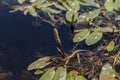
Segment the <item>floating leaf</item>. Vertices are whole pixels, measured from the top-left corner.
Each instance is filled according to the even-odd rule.
[[[78,24],[80,22],[84,22],[86,19],[87,13],[85,13],[81,14],[77,19]]]
[[[67,80],[74,80],[74,77],[68,77]]]
[[[98,16],[100,13],[101,12],[100,9],[95,9],[97,10],[90,11],[86,13],[81,14],[77,19],[78,22],[84,22],[84,21],[89,19],[93,19],[97,17],[98,17]]]
[[[87,20],[88,19],[93,19],[97,17],[98,17],[98,16],[100,13],[101,12],[100,9],[95,9],[97,10],[91,11],[86,15]]]
[[[102,37],[102,32],[98,32],[96,31],[92,33],[86,38],[85,43],[88,45],[92,45],[97,43]]]
[[[83,76],[77,76],[75,80],[88,80]]]
[[[50,57],[45,57],[41,58],[37,60],[28,66],[28,70],[38,69],[43,68],[50,64],[52,62],[48,62],[50,61]]]
[[[55,2],[53,2],[53,5],[57,8],[61,10],[65,10],[67,9],[60,4]]]
[[[100,7],[100,5],[93,0],[79,0],[79,4],[82,5],[89,6]]]
[[[104,65],[100,73],[99,80],[118,80],[116,79],[115,78],[115,71],[109,63],[108,63]]]
[[[54,5],[52,3],[46,2],[46,3],[39,5],[37,5],[37,8],[41,8],[48,7]]]
[[[57,67],[59,68],[57,69],[55,74],[53,80],[66,80],[66,68],[61,67]]]
[[[42,77],[38,80],[52,80],[55,74],[55,70],[53,69],[51,69],[47,71],[41,76]]]
[[[56,13],[54,14],[60,13],[60,11],[49,7],[42,8],[43,11],[50,13]]]
[[[91,30],[95,31],[106,32],[113,32],[113,29],[109,27],[101,27],[97,28],[94,28]]]
[[[116,9],[120,9],[120,0],[116,0],[114,4],[115,8]]]
[[[78,3],[74,0],[75,1],[68,1],[68,3],[72,9],[77,11],[78,9],[79,11],[80,7]]]
[[[85,29],[80,32],[76,34],[75,35],[73,39],[73,42],[79,42],[85,39],[86,37],[87,39],[87,37],[90,33],[91,32],[87,29]]]
[[[76,71],[71,71],[67,74],[67,78],[72,77],[74,78],[78,76],[78,72]]]
[[[32,6],[40,5],[44,3],[46,0],[35,0],[32,4]]]
[[[23,4],[25,1],[26,0],[18,0],[19,4]]]
[[[35,2],[37,0],[30,0],[30,2]]]
[[[30,6],[27,7],[27,8],[30,14],[35,17],[37,16],[37,12],[36,12],[34,7]]]
[[[37,70],[33,73],[36,74],[41,74],[45,71]]]
[[[106,0],[104,5],[106,9],[108,12],[112,12],[114,9],[114,5],[113,0]]]
[[[113,51],[113,50],[115,46],[115,42],[113,40],[108,44],[107,49],[107,51]]]
[[[74,22],[77,18],[78,17],[78,13],[75,13],[71,11],[67,11],[66,14],[66,19],[71,22],[74,15],[74,20],[73,20]]]

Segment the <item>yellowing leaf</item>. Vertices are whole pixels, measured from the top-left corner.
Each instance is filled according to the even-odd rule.
[[[115,71],[109,63],[108,63],[104,65],[100,73],[99,80],[118,80],[116,79],[115,78]]]
[[[105,7],[108,12],[112,12],[114,9],[114,5],[113,0],[106,0],[104,4]]]
[[[33,73],[36,74],[41,74],[45,71],[37,70]]]
[[[97,31],[104,32],[113,32],[113,29],[109,27],[101,27],[97,28],[93,28],[93,31]]]
[[[79,42],[85,39],[86,37],[87,39],[87,37],[90,33],[91,32],[87,29],[85,29],[80,32],[76,34],[75,35],[73,39],[73,42]]]
[[[59,68],[57,69],[55,74],[53,80],[66,80],[66,68],[61,67],[57,67]]]
[[[42,77],[38,80],[52,80],[55,74],[55,70],[53,69],[51,69],[47,71],[41,76]]]
[[[115,42],[113,40],[108,44],[107,49],[107,51],[113,51],[113,50],[115,46]]]
[[[78,75],[78,72],[76,71],[69,71],[71,72],[67,73],[67,78],[72,77],[75,79],[75,77],[79,76]]]
[[[24,4],[22,3],[26,1],[24,0],[18,0],[19,4]]]
[[[92,33],[86,38],[85,43],[88,45],[92,45],[97,43],[102,37],[102,32],[98,32],[96,31]]]
[[[43,68],[50,64],[52,62],[48,62],[50,61],[50,57],[45,57],[41,58],[32,63],[28,66],[28,70],[38,69]]]

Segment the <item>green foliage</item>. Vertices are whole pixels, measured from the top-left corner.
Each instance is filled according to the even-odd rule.
[[[58,29],[54,28],[54,34],[57,44],[59,45],[58,50],[61,54],[63,56],[55,57],[44,57],[39,59],[28,66],[28,70],[38,69],[35,72],[35,74],[43,74],[40,78],[40,80],[92,80],[103,80],[116,80],[115,75],[116,77],[116,73],[115,71],[109,63],[110,62],[114,65],[120,63],[120,53],[118,52],[120,47],[119,42],[120,37],[119,22],[120,18],[119,14],[120,6],[120,0],[106,0],[102,1],[98,0],[55,0],[57,1],[51,0],[30,0],[28,6],[23,4],[27,1],[23,0],[18,0],[18,1],[20,5],[16,5],[11,8],[15,9],[10,12],[23,11],[24,15],[29,14],[35,17],[40,17],[40,19],[51,24],[52,24],[53,27],[60,25],[63,23],[68,26],[70,26],[73,37],[73,42],[76,43],[74,47],[73,46],[73,50],[70,55],[65,52],[64,52],[61,41],[58,33]],[[85,44],[88,46],[94,45],[100,41],[100,45],[93,50],[92,51],[86,50],[75,50],[80,48],[78,46],[83,40],[85,40]],[[42,16],[38,13],[41,13],[45,15],[45,17]],[[107,64],[103,65],[103,61],[105,63]],[[75,29],[76,26],[79,29]],[[109,37],[111,41],[109,43]],[[71,61],[71,57],[72,59],[74,61]],[[101,66],[103,66],[102,71]],[[59,63],[56,62],[59,61]],[[101,70],[99,74],[98,70],[99,72]],[[83,53],[80,52],[85,52]]]
[[[98,42],[102,37],[102,32],[98,32],[97,31],[93,32],[87,37],[85,41],[87,45],[92,45]]]
[[[50,57],[45,57],[41,58],[37,60],[28,66],[28,70],[38,69],[43,68],[50,64],[52,62],[48,62],[50,61]]]
[[[104,65],[100,73],[100,77],[99,80],[118,80],[115,78],[116,72],[115,71],[109,63],[108,63]]]

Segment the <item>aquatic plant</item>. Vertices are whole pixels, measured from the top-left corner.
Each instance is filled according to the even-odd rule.
[[[34,17],[38,17],[42,20],[50,24],[54,27],[54,33],[57,45],[59,46],[58,51],[61,55],[59,56],[49,56],[41,58],[37,60],[28,66],[28,70],[36,70],[34,74],[38,74],[41,75],[40,79],[38,80],[99,80],[120,80],[119,74],[119,70],[117,70],[116,65],[120,65],[120,50],[119,52],[120,44],[120,40],[119,42],[120,36],[119,24],[120,18],[119,12],[120,8],[120,0],[28,0],[30,1],[24,0],[18,0],[19,5],[12,6],[13,10],[9,11],[11,12],[22,11],[25,15],[29,14],[33,16]],[[68,54],[64,51],[59,34],[58,29],[62,24],[66,24],[65,25],[70,27],[71,36],[73,36],[73,42],[76,43],[71,53],[72,54]],[[98,48],[96,46],[94,50],[87,50],[77,49],[79,44],[83,43],[84,41],[86,45],[90,47],[93,45],[98,44]],[[41,15],[42,12],[42,17]]]

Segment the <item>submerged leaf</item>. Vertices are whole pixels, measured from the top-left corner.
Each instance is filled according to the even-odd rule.
[[[59,68],[57,69],[55,74],[53,80],[66,80],[66,68],[61,67],[57,67]]]
[[[98,32],[96,31],[92,33],[86,38],[85,43],[88,45],[92,45],[97,43],[102,37],[102,32]]]
[[[116,79],[115,78],[115,71],[109,63],[108,63],[104,65],[100,73],[99,80],[118,80]]]
[[[50,61],[50,57],[45,57],[41,58],[37,60],[28,66],[28,70],[38,69],[43,68],[50,64],[52,62],[48,62]]]
[[[108,12],[112,12],[114,9],[114,5],[113,0],[106,0],[106,2],[104,4],[105,7]]]
[[[107,51],[113,51],[113,50],[115,46],[115,42],[113,40],[108,44],[107,49]]]
[[[75,35],[73,39],[73,42],[79,42],[85,39],[86,37],[87,39],[87,37],[90,33],[91,32],[87,29],[85,29],[80,32],[76,34]]]
[[[38,80],[52,80],[55,74],[55,70],[53,69],[51,69],[47,71],[41,76],[42,77]]]

